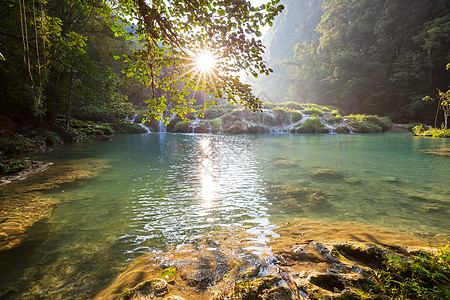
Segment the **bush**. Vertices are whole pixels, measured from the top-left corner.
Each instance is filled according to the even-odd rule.
[[[6,154],[19,154],[28,152],[32,151],[36,149],[36,147],[32,142],[31,140],[25,137],[20,134],[16,134],[9,138],[4,138],[0,139],[0,150],[4,152]]]
[[[222,119],[220,118],[216,118],[211,121],[211,128],[213,133],[221,133],[220,131],[222,123]]]
[[[121,122],[113,124],[114,130],[115,132],[120,133],[145,133],[146,131],[145,129],[140,126],[139,125],[130,123],[125,121],[126,122]]]
[[[301,133],[323,133],[328,132],[328,130],[324,124],[323,124],[318,116],[314,116],[309,119],[308,119],[299,127],[298,132]]]
[[[302,110],[303,108],[302,104],[300,103],[298,103],[290,101],[290,102],[281,103],[280,106],[282,106],[290,109],[297,110]]]
[[[302,111],[305,114],[313,116],[321,116],[325,113],[322,110],[316,107],[310,107]]]
[[[19,160],[15,160],[5,164],[0,164],[0,174],[3,175],[12,175],[17,173],[21,171],[30,167],[30,165],[27,161]]]
[[[327,119],[327,122],[331,124],[334,124],[341,123],[343,119],[343,117],[339,115],[334,116]]]
[[[392,128],[392,124],[391,120],[387,117],[379,117],[375,115],[354,114],[344,117],[350,122],[350,126],[354,129],[355,132],[364,133],[375,133],[383,131],[387,131],[388,129]]]
[[[415,135],[420,136],[436,137],[441,138],[449,138],[450,136],[450,131],[448,128],[445,132],[443,129],[439,129],[431,128],[428,129],[422,124],[414,126],[412,130],[412,131]]]
[[[49,146],[57,145],[57,144],[61,143],[61,139],[57,133],[53,131],[48,131],[48,130],[44,132],[44,136],[46,145]]]
[[[178,133],[184,133],[188,132],[190,124],[192,124],[189,122],[184,120],[175,124],[173,131],[173,132]]]

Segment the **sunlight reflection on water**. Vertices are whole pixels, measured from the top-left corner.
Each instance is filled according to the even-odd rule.
[[[395,134],[365,135],[239,135],[144,134],[115,136],[109,144],[88,141],[74,145],[69,149],[46,154],[51,161],[88,157],[110,159],[111,169],[93,180],[65,185],[63,197],[60,190],[49,192],[47,196],[62,200],[50,221],[51,230],[46,241],[27,254],[8,275],[17,290],[24,291],[15,298],[33,298],[32,290],[54,292],[64,298],[83,298],[80,293],[85,292],[90,295],[124,269],[127,263],[138,256],[153,251],[162,251],[184,242],[190,237],[225,228],[240,229],[256,235],[250,250],[271,255],[265,243],[275,235],[276,222],[304,218],[332,221],[370,223],[399,230],[441,233],[448,233],[450,216],[448,208],[450,196],[448,188],[450,161],[446,158],[431,156],[418,150],[448,146],[450,141],[437,141],[430,139],[416,139],[408,135]],[[322,190],[326,198],[326,206],[310,208],[303,204],[291,207],[292,199],[282,199],[281,195],[266,199],[267,187],[276,185]],[[335,178],[318,178],[310,175],[317,169],[330,169],[340,175]],[[50,280],[45,270],[60,270],[70,266],[71,272],[58,272],[55,281]],[[90,283],[65,292],[65,286],[75,286],[88,273]],[[30,268],[39,270],[30,275]]]

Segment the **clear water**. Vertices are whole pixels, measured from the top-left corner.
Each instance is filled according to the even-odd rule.
[[[111,169],[84,183],[76,182],[50,192],[50,196],[60,199],[62,204],[57,207],[50,221],[51,228],[47,239],[41,244],[17,256],[12,267],[0,272],[0,293],[5,299],[28,298],[89,298],[106,285],[136,257],[149,252],[166,250],[184,241],[189,237],[224,228],[239,228],[258,234],[262,240],[269,236],[276,223],[294,218],[308,218],[329,221],[371,223],[382,227],[417,233],[450,234],[450,214],[448,209],[450,200],[450,159],[418,151],[450,146],[450,140],[413,137],[409,134],[388,133],[372,135],[237,135],[147,134],[115,136],[111,142],[87,141],[59,149],[40,158],[56,161],[90,158],[108,159]],[[322,208],[299,211],[283,208],[276,199],[266,199],[266,188],[275,184],[321,189],[327,196],[328,205]],[[316,169],[330,169],[340,174],[342,179],[318,180],[309,175]],[[284,158],[295,165],[279,166],[273,162]]]

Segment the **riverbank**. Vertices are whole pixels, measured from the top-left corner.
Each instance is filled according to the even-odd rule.
[[[407,282],[410,276],[419,275],[390,274],[391,260],[406,261],[428,254],[435,255],[439,248],[430,247],[448,245],[450,240],[448,235],[421,236],[402,233],[373,226],[350,223],[330,223],[300,219],[281,225],[268,235],[267,243],[249,232],[223,231],[195,237],[165,253],[148,254],[137,259],[105,289],[96,295],[96,299],[141,299],[147,297],[154,299],[286,299],[360,299],[368,297],[383,299],[393,295],[387,288],[390,283],[389,276],[394,275]],[[449,281],[440,280],[426,284],[438,284],[449,291]],[[446,251],[444,262],[447,274],[449,263],[449,253]]]

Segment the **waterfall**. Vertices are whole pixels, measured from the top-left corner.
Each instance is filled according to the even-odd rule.
[[[336,134],[336,128],[331,125],[325,123],[321,121],[322,124],[326,126],[329,130],[329,134]]]
[[[130,119],[129,115],[126,116],[124,120],[125,121],[129,122],[133,124],[134,123],[137,116],[137,114],[134,114],[133,118]]]
[[[163,119],[161,119],[158,124],[159,131],[160,133],[164,133],[167,132],[167,126],[165,124]]]
[[[347,128],[348,128],[350,134],[354,134],[354,133],[349,126],[345,123],[344,124],[344,120],[342,120],[340,124],[346,127]]]
[[[150,129],[144,124],[146,123],[140,122],[142,123],[137,123],[137,125],[138,125],[146,130],[146,133],[151,133]]]

